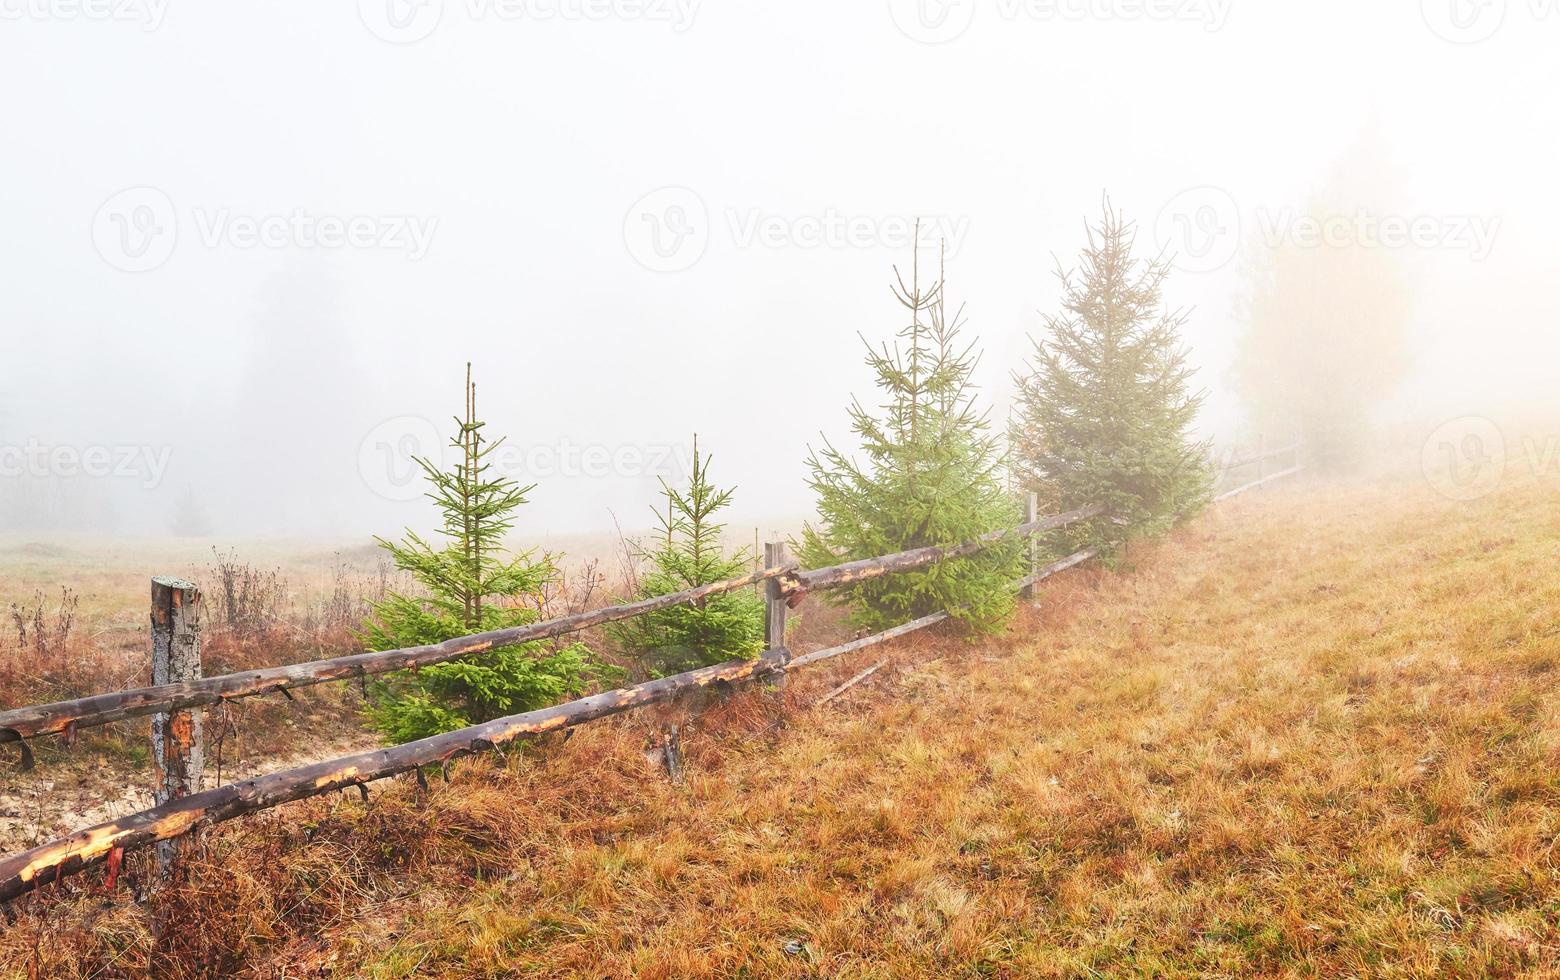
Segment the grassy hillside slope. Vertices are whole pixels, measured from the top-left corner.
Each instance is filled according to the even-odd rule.
[[[1475,503],[1452,503],[1410,479],[1364,488],[1299,485],[1222,505],[1115,572],[1082,570],[1056,579],[1006,637],[979,646],[932,634],[795,679],[784,695],[748,693],[697,718],[686,735],[688,777],[672,786],[642,756],[655,718],[597,726],[506,765],[470,761],[422,797],[410,783],[352,799],[304,804],[210,834],[190,886],[157,905],[180,922],[168,938],[183,967],[294,976],[775,976],[1542,975],[1560,961],[1560,768],[1560,488],[1552,481],[1512,485]],[[0,939],[0,972],[115,976],[148,969],[146,913],[103,898],[99,877],[27,905]],[[824,691],[884,656],[892,665],[825,708],[811,707]]]

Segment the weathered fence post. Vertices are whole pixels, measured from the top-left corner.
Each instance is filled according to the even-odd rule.
[[[151,589],[152,657],[152,684],[159,685],[199,679],[202,673],[199,645],[201,594],[194,584],[172,577],[153,577]],[[200,709],[183,709],[154,715],[152,722],[152,754],[156,771],[155,799],[159,805],[199,791],[204,765]],[[157,844],[159,874],[166,880],[173,873],[182,841],[167,841]]]
[[[780,578],[771,578],[765,584],[766,611],[765,620],[765,650],[775,650],[784,646],[788,604],[787,597],[782,590]],[[788,562],[786,545],[782,542],[771,542],[764,545],[764,558],[765,568],[775,568],[784,566]],[[774,686],[784,688],[787,676],[782,672],[775,676]]]
[[[1028,576],[1032,576],[1038,573],[1040,565],[1039,556],[1039,542],[1037,533],[1026,534],[1026,544],[1029,560]],[[1039,494],[1031,490],[1027,495],[1024,523],[1029,524],[1039,520]],[[1022,589],[1020,595],[1022,600],[1028,602],[1035,598],[1037,583],[1031,582]]]

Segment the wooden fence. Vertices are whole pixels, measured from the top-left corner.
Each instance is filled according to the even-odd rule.
[[[1255,475],[1252,480],[1216,495],[1214,501],[1219,502],[1299,473],[1304,467],[1303,451],[1301,443],[1297,441],[1281,448],[1269,450],[1260,449],[1250,454],[1231,454],[1224,464],[1222,476],[1227,477],[1231,474],[1247,468],[1255,467]],[[1271,474],[1265,472],[1267,466],[1275,460],[1288,461],[1288,465]]]
[[[153,581],[153,686],[0,712],[0,744],[16,743],[25,769],[34,765],[29,739],[58,734],[69,743],[80,729],[152,714],[157,787],[156,807],[90,827],[0,861],[0,903],[104,861],[115,869],[126,851],[158,844],[160,865],[165,871],[177,857],[174,842],[202,827],[294,801],[354,787],[367,794],[366,783],[409,772],[423,783],[425,766],[447,766],[457,758],[675,698],[688,692],[766,679],[783,682],[787,670],[835,658],[945,621],[953,613],[939,612],[871,636],[794,658],[784,642],[786,616],[807,594],[972,555],[1003,541],[1038,535],[1103,516],[1098,506],[1041,518],[1031,496],[1027,522],[962,544],[930,547],[808,571],[788,559],[783,543],[765,547],[765,567],[745,576],[665,595],[423,646],[348,656],[201,679],[190,618],[200,596],[192,584],[162,577]],[[602,693],[389,748],[372,750],[199,791],[201,743],[197,707],[294,689],[435,664],[501,647],[560,636],[761,583],[766,587],[766,651],[756,659],[732,661]],[[1090,548],[1044,565],[1031,545],[1030,573],[1012,587],[1028,595],[1038,582],[1096,556]],[[1297,472],[1297,467],[1258,479],[1236,493]]]

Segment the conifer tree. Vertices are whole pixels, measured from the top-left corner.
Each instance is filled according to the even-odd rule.
[[[1019,509],[1004,487],[1001,456],[986,414],[977,407],[971,377],[978,361],[973,342],[964,344],[959,335],[965,323],[961,306],[949,317],[943,262],[935,283],[922,287],[917,248],[908,285],[896,266],[893,293],[910,320],[891,343],[876,347],[863,336],[868,361],[884,399],[877,415],[854,399],[848,413],[866,459],[860,463],[825,440],[823,448],[809,455],[810,484],[817,494],[818,523],[805,527],[798,551],[804,566],[818,567],[926,546],[960,543],[1018,523]],[[855,624],[876,631],[945,609],[979,631],[994,631],[1014,608],[1010,585],[1021,573],[1019,544],[1011,541],[966,558],[939,563],[925,569],[868,580],[830,594],[830,600],[850,606]]]
[[[701,603],[674,606],[614,624],[611,635],[640,656],[651,676],[663,676],[738,658],[750,658],[762,652],[764,641],[764,601],[752,592],[741,590],[708,597]],[[658,548],[640,553],[652,566],[641,579],[635,598],[645,598],[672,593],[740,576],[748,570],[753,558],[744,548],[728,555],[720,542],[724,526],[714,516],[729,505],[733,489],[719,489],[709,481],[709,456],[701,457],[695,435],[691,475],[686,489],[675,488],[661,480],[666,511],[655,510],[660,527]]]
[[[1100,224],[1090,227],[1078,270],[1057,270],[1063,292],[1061,313],[1046,317],[1047,336],[1034,342],[1034,355],[1027,372],[1015,375],[1017,394],[1009,445],[1017,483],[1040,491],[1050,507],[1063,511],[1098,503],[1105,505],[1108,517],[1070,534],[1074,542],[1110,547],[1134,534],[1158,532],[1207,504],[1212,478],[1207,445],[1193,441],[1188,433],[1204,396],[1188,391],[1192,373],[1180,337],[1186,314],[1162,309],[1162,287],[1170,265],[1163,259],[1134,260],[1135,228],[1106,202]]]
[[[400,543],[375,537],[399,569],[409,573],[422,590],[416,595],[393,593],[374,607],[361,635],[368,650],[383,650],[441,642],[459,636],[527,624],[537,618],[544,589],[558,573],[551,559],[507,552],[502,541],[515,524],[514,512],[533,488],[492,471],[490,456],[504,440],[488,441],[476,410],[476,391],[467,365],[466,406],[450,446],[460,452],[460,462],[447,471],[431,460],[414,456],[431,488],[427,494],[442,514],[441,542],[430,542],[409,529]],[[587,648],[577,643],[557,650],[532,642],[431,666],[377,685],[368,720],[391,741],[403,742],[551,704],[577,694],[603,672]]]

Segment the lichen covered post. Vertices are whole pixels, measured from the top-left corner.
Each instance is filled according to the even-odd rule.
[[[785,647],[785,633],[789,596],[782,590],[780,579],[772,578],[766,582],[765,650],[776,650]],[[766,569],[780,568],[788,564],[786,545],[782,542],[771,542],[764,545],[764,560]],[[779,673],[773,681],[777,687],[785,687],[785,673]]]
[[[151,584],[152,683],[160,685],[200,679],[202,672],[199,644],[201,596],[196,585],[173,577],[155,577]],[[152,721],[152,754],[156,771],[155,800],[160,805],[200,792],[204,766],[202,724],[199,708],[186,708],[155,714]],[[157,847],[159,873],[165,878],[172,874],[182,841],[162,841]]]
[[[1040,568],[1039,535],[1032,532],[1026,536],[1029,567],[1028,575],[1032,577],[1037,574]],[[1037,492],[1029,491],[1026,498],[1025,524],[1033,524],[1039,520],[1039,496]],[[1036,583],[1030,583],[1021,590],[1021,601],[1032,602],[1036,595]]]

